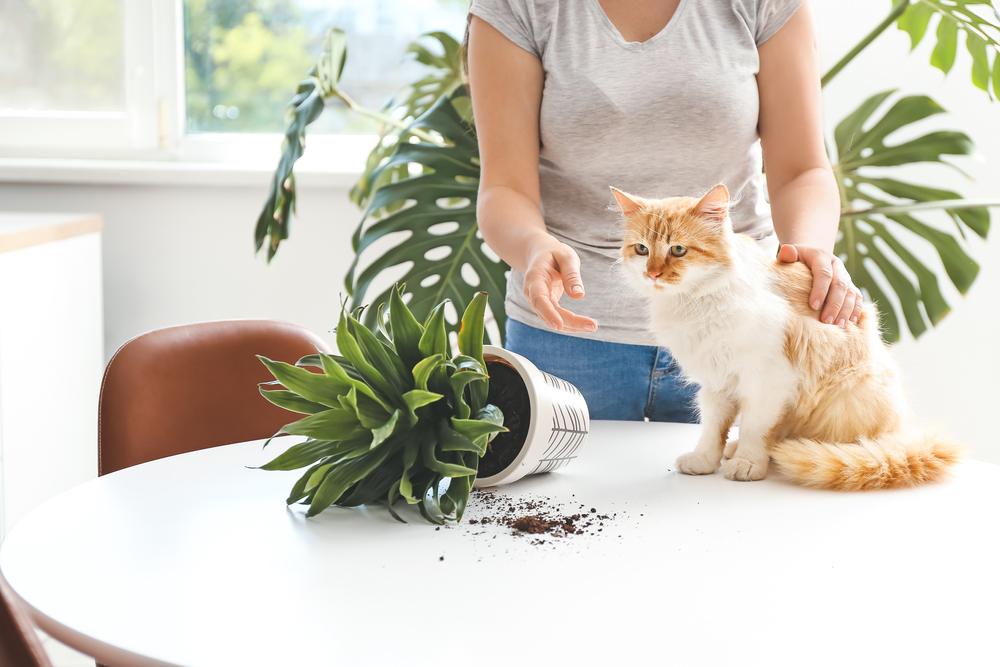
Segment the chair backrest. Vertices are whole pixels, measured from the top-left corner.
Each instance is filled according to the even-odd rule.
[[[13,593],[6,582],[0,576],[0,665],[15,667],[51,667],[51,664],[27,614],[18,604]]]
[[[318,336],[304,328],[289,323],[261,320],[200,323],[157,330],[134,338],[119,349],[106,367],[101,393],[99,411],[99,471],[101,475],[155,459],[214,446],[268,437],[297,416],[270,404],[258,392],[257,383],[273,379],[254,355],[294,363],[300,357],[329,349]]]

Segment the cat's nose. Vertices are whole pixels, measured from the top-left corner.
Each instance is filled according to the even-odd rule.
[[[662,269],[647,269],[646,274],[649,278],[654,280],[658,278],[662,273]]]

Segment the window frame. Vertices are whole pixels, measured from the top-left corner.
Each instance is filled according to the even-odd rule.
[[[38,111],[0,110],[0,145],[8,155],[78,157],[136,157],[151,153],[169,142],[165,102],[176,98],[176,45],[171,43],[177,36],[176,21],[180,0],[123,0],[124,60],[125,103],[122,110],[94,112],[68,110]]]
[[[61,111],[20,113],[0,112],[0,181],[5,173],[16,169],[16,162],[45,164],[65,160],[70,170],[75,161],[93,168],[93,161],[204,164],[216,168],[230,165],[236,170],[271,171],[280,157],[282,133],[186,133],[186,115],[184,17],[183,0],[123,0],[125,20],[126,105],[121,112],[95,112]],[[300,171],[358,175],[379,137],[375,134],[310,135],[310,149],[296,167]]]

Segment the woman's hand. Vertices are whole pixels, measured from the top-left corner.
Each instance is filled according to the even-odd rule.
[[[809,301],[811,309],[819,311],[821,307],[820,320],[829,324],[835,323],[839,326],[846,326],[847,321],[857,322],[863,306],[863,295],[853,282],[840,258],[824,250],[804,245],[782,244],[779,250],[778,259],[783,262],[801,261],[808,266],[813,276],[813,285]]]
[[[524,292],[536,313],[548,326],[558,331],[593,332],[597,330],[597,322],[591,318],[577,314],[561,306],[559,302],[564,293],[575,299],[581,299],[586,295],[580,272],[580,263],[578,255],[572,248],[548,235],[545,240],[538,245],[530,257],[525,274]]]

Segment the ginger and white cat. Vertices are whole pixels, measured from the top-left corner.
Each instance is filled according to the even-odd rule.
[[[720,466],[725,477],[736,480],[764,479],[771,459],[786,476],[806,486],[851,490],[909,486],[936,479],[958,458],[957,448],[947,441],[907,428],[907,411],[895,365],[880,337],[875,307],[867,303],[857,324],[848,322],[844,328],[822,323],[807,303],[812,281],[809,269],[800,263],[784,264],[767,255],[753,239],[733,232],[728,216],[729,192],[719,184],[701,198],[644,199],[613,189],[626,223],[621,263],[632,286],[649,298],[651,326],[659,344],[669,349],[687,377],[700,386],[698,400],[703,429],[697,448],[676,460],[681,473],[710,474]],[[737,415],[741,415],[738,441],[726,444],[727,434]]]

